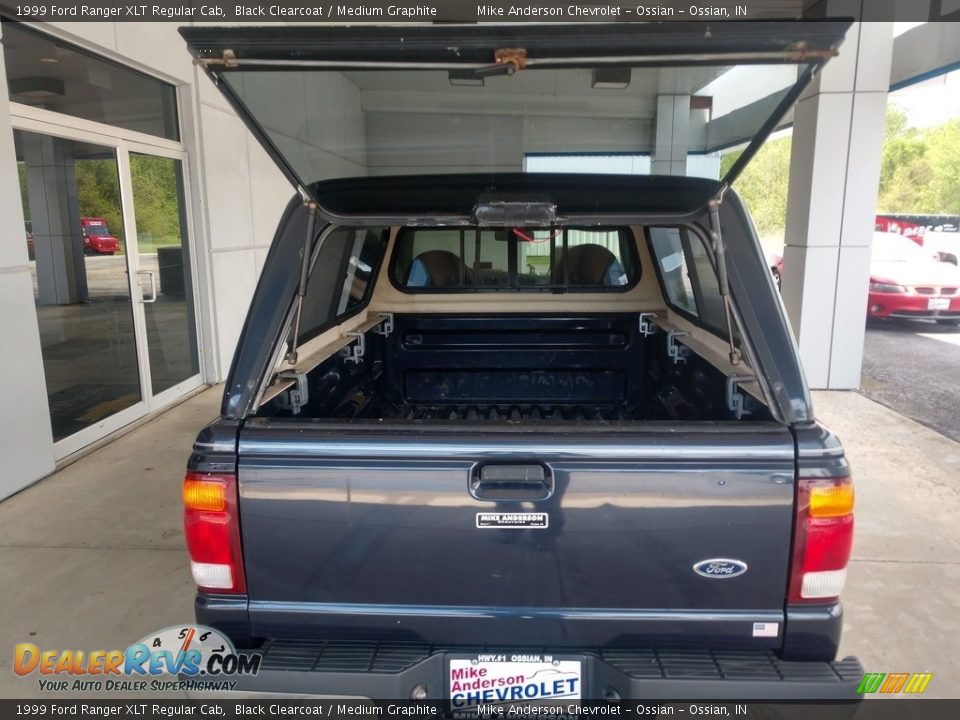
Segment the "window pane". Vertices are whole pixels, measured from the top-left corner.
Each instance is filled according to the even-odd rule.
[[[696,315],[698,311],[687,261],[682,244],[679,228],[650,227],[649,235],[659,268],[668,302],[681,309]]]
[[[383,175],[456,174],[474,172],[664,173],[663,160],[656,157],[657,126],[677,127],[687,154],[680,159],[684,174],[719,178],[721,152],[752,139],[797,79],[803,65],[751,64],[621,68],[622,84],[615,88],[605,85],[600,67],[542,68],[531,66],[519,73],[462,78],[457,71],[378,69],[342,71],[314,69],[244,69],[222,73],[222,81],[240,98],[274,146],[304,183],[339,177]],[[747,107],[751,112],[733,113]]]
[[[384,250],[389,231],[385,228],[351,228],[334,231],[324,240],[311,272],[302,309],[299,342],[315,336],[337,319],[361,307],[367,302],[372,285],[371,280]]]
[[[141,275],[151,274],[155,300],[144,304],[151,377],[152,393],[157,394],[199,373],[198,348],[189,253],[181,161],[173,159],[130,153],[130,166]]]
[[[690,263],[697,287],[697,302],[700,316],[705,326],[721,332],[725,325],[725,314],[723,301],[719,289],[719,285],[713,265],[702,242],[691,234],[689,238],[690,256]]]
[[[180,140],[174,86],[88,53],[70,44],[30,29],[21,24],[4,21],[2,27],[7,81],[11,101],[173,140]]]
[[[564,229],[536,230],[524,228],[504,228],[479,231],[475,228],[406,229],[398,237],[392,260],[392,278],[398,286],[411,290],[477,291],[502,289],[529,290],[565,288],[599,290],[626,289],[639,275],[630,232],[619,229]]]
[[[626,252],[620,231],[584,230],[571,229],[562,233],[554,239],[555,255],[558,259],[554,273],[556,283],[565,284],[570,287],[615,287],[629,284],[628,269],[632,264],[632,253]],[[564,241],[567,247],[564,252]]]
[[[58,441],[142,400],[129,280],[127,274],[117,160],[113,149],[16,130],[14,136],[26,224],[25,236],[32,275],[53,436]]]
[[[386,231],[361,230],[352,232],[353,242],[347,265],[346,276],[342,284],[340,301],[336,316],[343,315],[361,305],[366,298],[386,240]]]

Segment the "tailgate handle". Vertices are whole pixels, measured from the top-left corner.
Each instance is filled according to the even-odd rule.
[[[546,467],[539,464],[519,464],[501,465],[495,464],[481,466],[478,473],[473,477],[470,487],[471,494],[477,499],[486,500],[541,500],[549,498],[553,491],[553,481]]]

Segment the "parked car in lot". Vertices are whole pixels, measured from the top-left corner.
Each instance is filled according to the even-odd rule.
[[[783,255],[769,250],[765,250],[765,258],[775,284],[779,290],[782,286],[783,270]]]
[[[183,28],[191,52],[297,190],[279,223],[227,379],[219,417],[197,437],[183,484],[185,535],[195,582],[197,619],[264,655],[257,677],[236,677],[238,690],[445,700],[458,709],[511,700],[646,698],[856,698],[863,671],[856,658],[835,659],[844,617],[840,600],[852,543],[854,495],[850,469],[838,439],[816,420],[790,330],[748,212],[730,185],[842,38],[849,22],[759,23],[496,26]],[[722,181],[690,177],[523,173],[523,143],[547,142],[552,151],[584,142],[570,114],[627,112],[657,106],[656,94],[696,87],[758,57],[772,65],[798,65],[773,119],[761,114],[749,145]],[[361,138],[343,123],[347,107],[317,101],[325,92],[340,92],[370,113]],[[602,127],[647,128],[630,117]],[[611,100],[611,84],[634,95]]]
[[[112,234],[104,218],[98,217],[81,217],[84,253],[88,255],[114,255],[119,249],[119,241]]]
[[[941,324],[960,325],[960,268],[948,262],[940,262],[932,258],[928,249],[919,246],[912,240],[900,234],[875,231],[872,243],[868,308],[868,318],[899,318],[932,319]]]

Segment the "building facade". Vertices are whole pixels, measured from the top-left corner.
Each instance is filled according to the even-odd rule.
[[[59,462],[225,376],[252,292],[279,218],[293,190],[206,77],[193,66],[174,23],[50,23],[23,25],[3,22],[0,60],[7,82],[0,83],[0,373],[5,379],[6,411],[0,421],[0,499],[52,472]]]

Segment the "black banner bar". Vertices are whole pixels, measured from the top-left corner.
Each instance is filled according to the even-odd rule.
[[[475,720],[494,718],[565,720],[569,718],[644,718],[685,717],[738,718],[742,720],[839,720],[843,718],[861,720],[946,720],[960,716],[960,700],[914,699],[885,700],[873,699],[851,703],[793,702],[741,702],[701,700],[681,701],[621,700],[615,703],[578,701],[557,705],[535,704],[489,705],[454,710],[442,702],[400,700],[386,701],[360,701],[353,699],[313,701],[224,699],[154,700],[133,698],[112,700],[64,700],[60,699],[0,700],[0,719],[27,718],[46,720],[53,718],[135,718],[146,720],[157,718],[197,718],[205,720],[244,718],[323,718],[327,720],[355,720],[359,718],[445,718]]]
[[[865,21],[960,21],[960,9],[943,10],[945,4],[891,0],[862,0],[858,3],[842,3],[842,9],[825,0],[783,0],[773,3],[756,0],[691,2],[687,0],[658,0],[654,2],[603,2],[592,0],[573,2],[538,0],[523,2],[505,2],[501,0],[402,0],[398,2],[343,0],[280,0],[276,2],[256,2],[228,0],[192,0],[152,2],[125,2],[121,0],[94,0],[87,2],[68,0],[15,2],[0,0],[0,13],[8,19],[24,21],[213,23],[220,22],[398,23],[555,22],[637,22],[694,20],[724,22],[729,21],[815,18],[841,15]]]

